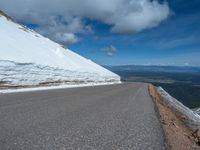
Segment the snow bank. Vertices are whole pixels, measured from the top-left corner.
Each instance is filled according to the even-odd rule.
[[[200,116],[194,111],[193,111],[187,107],[185,106],[180,102],[168,94],[165,90],[160,87],[157,88],[157,89],[159,93],[162,97],[164,101],[168,104],[176,111],[186,117],[188,122],[187,122],[190,127],[195,130],[196,129],[200,127]]]
[[[12,21],[10,18],[8,18],[2,14],[0,14],[0,86],[15,86],[34,85],[38,85],[42,83],[49,82],[90,82],[113,82],[120,81],[120,77],[112,72],[77,54],[52,41],[29,29]]]
[[[49,66],[38,65],[31,63],[19,63],[8,61],[1,61],[0,59],[0,82],[1,86],[9,87],[10,86],[33,86],[45,84],[47,85],[50,84],[60,84],[58,83],[66,84],[74,82],[75,83],[87,83],[92,82],[96,83],[107,82],[115,82],[117,78],[110,76],[101,75],[97,73],[72,71],[70,70],[66,70],[58,68],[49,67]]]

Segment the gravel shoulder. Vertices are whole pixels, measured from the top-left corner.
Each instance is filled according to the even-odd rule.
[[[179,114],[176,112],[168,105],[162,100],[162,98],[157,91],[156,87],[152,86],[154,85],[149,85],[149,91],[154,101],[157,108],[162,126],[163,127],[167,142],[168,146],[168,149],[173,150],[200,150],[200,146],[197,143],[195,135],[193,131],[187,126],[186,125],[185,120],[186,118],[180,114]]]

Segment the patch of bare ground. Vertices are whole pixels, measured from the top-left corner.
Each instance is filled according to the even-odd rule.
[[[10,85],[11,86],[7,85],[8,86],[4,85],[1,85],[0,83],[0,90],[14,89],[27,88],[31,88],[42,87],[55,86],[64,85],[62,84],[69,85],[78,84],[82,84],[85,82],[77,81],[72,81],[74,82],[70,81],[45,81],[47,82],[42,82],[37,85],[22,85],[16,86],[12,85],[14,86]]]
[[[194,132],[188,127],[186,126],[185,121],[186,118],[177,113],[168,105],[163,101],[161,96],[157,91],[156,87],[150,84],[149,87],[149,92],[152,98],[155,103],[156,109],[157,109],[159,113],[160,121],[164,130],[168,146],[168,149],[173,150],[200,150],[200,145],[199,147],[200,141],[200,131],[198,130]]]
[[[16,23],[16,21],[6,14],[2,11],[0,9],[0,17],[2,15],[3,16],[7,18],[7,19],[12,21]]]

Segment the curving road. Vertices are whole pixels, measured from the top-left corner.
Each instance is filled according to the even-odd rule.
[[[23,93],[3,94],[0,95],[0,149],[5,150],[60,150],[71,149],[78,150],[114,150],[121,149],[126,150],[130,149],[139,150],[161,150],[165,149],[165,144],[163,132],[156,113],[154,109],[154,105],[148,93],[147,84],[141,83],[127,83],[123,84],[91,87],[87,87],[68,89],[63,89],[43,91],[27,92]]]

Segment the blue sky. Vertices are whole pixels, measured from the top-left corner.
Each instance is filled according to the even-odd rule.
[[[0,2],[0,9],[10,15],[18,21],[37,31],[45,36],[62,44],[81,55],[102,65],[128,65],[132,64],[141,65],[172,65],[195,66],[200,66],[200,0],[169,0],[165,1],[161,0],[159,2],[156,0],[152,1],[148,0],[85,0],[85,4],[80,0],[57,0],[57,2],[44,0],[42,2],[38,0],[33,1],[17,0],[16,5],[13,5],[12,1],[9,0]]]
[[[110,33],[109,27],[100,23],[95,23],[95,34],[82,36],[82,38],[79,42],[69,47],[76,52],[101,64],[118,65],[134,64],[145,65],[185,65],[200,66],[200,0],[169,0],[168,3],[170,8],[173,12],[170,17],[159,25],[158,27],[137,33],[126,35],[122,35]],[[101,51],[101,47],[106,47],[112,45],[118,50],[111,56],[107,55]]]

